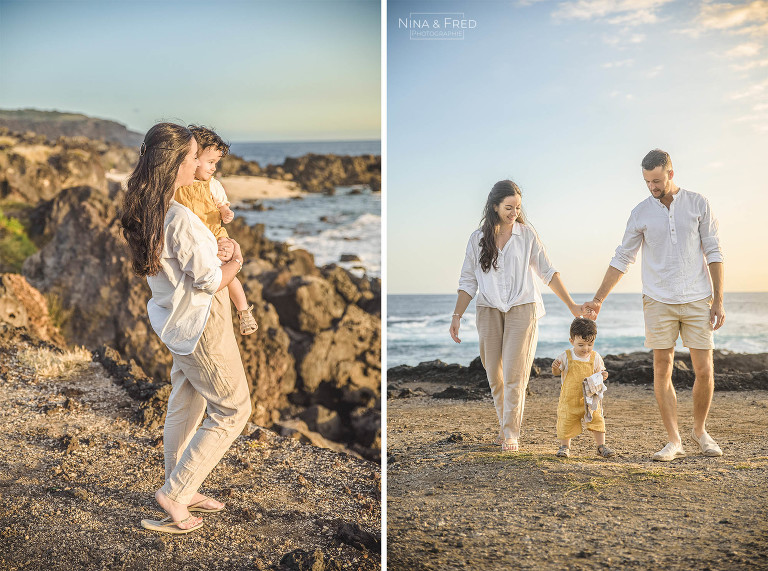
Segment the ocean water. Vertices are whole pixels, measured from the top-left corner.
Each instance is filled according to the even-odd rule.
[[[458,363],[466,365],[479,355],[474,299],[465,313],[460,330],[461,345],[454,343],[448,332],[457,295],[388,295],[387,301],[387,368],[402,364],[415,365],[420,362],[438,359],[448,363]],[[736,352],[755,353],[768,352],[768,293],[725,293],[726,323],[715,335],[716,348]],[[594,349],[603,355],[648,350],[644,345],[644,327],[641,294],[611,294],[603,306],[598,321],[598,336]],[[543,293],[546,314],[539,322],[539,339],[536,352],[536,357],[553,357],[568,347],[569,327],[573,317],[565,306],[553,293]],[[588,299],[590,295],[575,295],[574,299],[578,302]],[[685,351],[678,339],[677,350]]]
[[[317,265],[335,263],[358,275],[381,277],[381,195],[359,187],[337,187],[335,195],[309,194],[301,200],[281,199],[263,201],[266,211],[235,210],[237,216],[242,216],[248,224],[264,223],[266,237],[309,251],[313,254]],[[299,157],[308,153],[346,155],[381,154],[381,140],[358,141],[258,142],[236,142],[231,144],[231,151],[247,160],[256,161],[262,166],[270,164],[282,164],[287,157]],[[359,260],[340,262],[343,255],[356,256]],[[357,189],[361,194],[350,192]]]
[[[381,140],[359,140],[357,141],[318,141],[296,142],[236,142],[231,144],[231,152],[247,160],[258,162],[260,166],[264,167],[270,164],[277,165],[282,164],[287,157],[299,157],[309,153],[320,154],[329,154],[357,156],[366,154],[381,155]]]
[[[264,207],[271,208],[265,211],[235,210],[237,216],[242,216],[248,224],[264,223],[266,237],[304,249],[313,254],[317,265],[335,263],[359,275],[366,274],[370,277],[381,277],[381,193],[371,193],[369,189],[359,189],[362,194],[350,194],[352,187],[339,187],[335,195],[310,194],[299,200],[285,199],[263,200]],[[357,256],[360,260],[341,262],[340,258],[345,254]]]

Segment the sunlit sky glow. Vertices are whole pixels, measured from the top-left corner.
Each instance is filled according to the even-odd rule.
[[[0,109],[33,108],[74,112],[115,120],[142,134],[158,120],[211,125],[231,140],[319,140],[380,138],[381,48],[380,1],[281,1],[229,0],[200,2],[183,0],[132,1],[122,0],[0,0]]]
[[[595,292],[622,234],[631,209],[648,195],[639,164],[646,152],[657,146],[671,153],[678,185],[707,196],[720,223],[720,233],[726,258],[726,291],[768,291],[768,269],[760,254],[766,241],[768,118],[768,2],[723,3],[658,0],[584,0],[572,2],[388,2],[388,293],[448,293],[455,290],[468,236],[477,227],[487,194],[495,181],[511,177],[523,188],[523,205],[571,292]],[[397,22],[412,12],[461,12],[478,23],[459,40],[414,41]],[[623,279],[616,291],[641,291],[639,263]]]

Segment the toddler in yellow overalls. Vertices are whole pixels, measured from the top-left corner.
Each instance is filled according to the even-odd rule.
[[[199,165],[195,172],[195,179],[192,185],[179,187],[176,191],[174,199],[194,212],[211,231],[217,239],[228,238],[228,234],[221,224],[233,221],[234,214],[229,207],[230,203],[220,182],[212,177],[219,160],[229,152],[229,146],[214,132],[204,127],[190,126],[190,130],[197,140]],[[253,334],[259,327],[252,314],[253,306],[248,304],[242,285],[235,276],[227,287],[240,321],[240,332],[244,335]]]
[[[602,371],[603,380],[607,379],[608,375],[601,356],[593,350],[597,329],[595,322],[584,318],[575,318],[570,327],[570,342],[573,347],[560,355],[552,362],[552,375],[561,375],[561,388],[557,413],[557,436],[561,444],[556,456],[567,458],[570,454],[570,440],[582,432],[582,420],[585,416],[584,394],[582,386],[584,379]],[[592,420],[586,423],[586,428],[592,432],[596,442],[598,455],[605,458],[614,456],[615,452],[605,445],[605,427],[602,404],[592,413]]]

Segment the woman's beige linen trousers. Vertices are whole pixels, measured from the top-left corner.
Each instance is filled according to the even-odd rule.
[[[171,499],[182,504],[188,504],[204,480],[218,463],[245,426],[251,414],[251,404],[248,386],[238,346],[234,335],[228,290],[224,288],[214,295],[209,319],[193,353],[186,355],[179,355],[172,352],[173,360],[171,375],[172,390],[169,398],[164,429],[165,482],[161,491]],[[206,407],[208,416],[202,421]]]
[[[516,306],[505,313],[493,307],[476,306],[476,319],[481,360],[485,369],[493,398],[500,427],[505,443],[516,443],[519,438],[524,409],[526,390],[529,379],[538,337],[538,324],[535,302]]]

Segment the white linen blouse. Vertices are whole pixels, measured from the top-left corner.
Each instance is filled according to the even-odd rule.
[[[534,273],[547,285],[557,271],[552,265],[543,246],[535,232],[528,226],[515,221],[511,237],[499,252],[496,269],[490,268],[489,272],[482,272],[479,259],[481,251],[480,240],[483,234],[480,229],[473,232],[469,239],[459,282],[458,290],[467,292],[473,299],[477,293],[476,306],[493,307],[506,313],[511,307],[531,303],[536,303],[536,318],[542,317],[545,313],[542,297]]]
[[[150,323],[165,345],[174,353],[181,355],[192,354],[209,318],[213,296],[219,288],[222,279],[221,262],[217,257],[218,247],[214,235],[190,209],[172,199],[164,221],[164,239],[160,263],[160,271],[155,275],[146,278],[153,295],[147,305]]]

